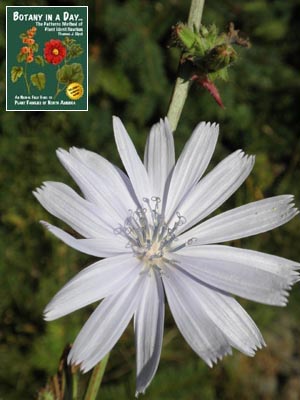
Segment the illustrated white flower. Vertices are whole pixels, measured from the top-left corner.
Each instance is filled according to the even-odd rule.
[[[69,152],[59,149],[56,155],[79,186],[84,198],[62,182],[46,182],[34,195],[49,212],[66,223],[83,237],[78,239],[57,227],[44,222],[49,230],[68,245],[80,251],[103,259],[82,270],[58,292],[45,309],[45,320],[54,320],[89,304],[103,299],[83,327],[76,339],[69,355],[68,363],[79,364],[84,372],[90,370],[112,349],[133,317],[136,345],[137,379],[136,394],[143,393],[151,381],[158,367],[162,344],[165,306],[165,295],[178,328],[191,347],[209,366],[231,352],[233,347],[250,356],[265,344],[260,332],[250,317],[231,295],[235,295],[266,304],[281,306],[286,305],[288,291],[299,278],[299,264],[276,256],[219,244],[270,230],[287,222],[298,213],[293,204],[293,195],[283,195],[256,201],[204,220],[236,191],[249,174],[254,164],[254,158],[238,150],[227,157],[203,177],[216,145],[219,130],[217,124],[199,123],[186,144],[176,164],[173,138],[167,119],[153,126],[147,140],[143,164],[119,117],[114,117],[113,122],[116,144],[127,175],[101,156],[83,149],[71,148]]]

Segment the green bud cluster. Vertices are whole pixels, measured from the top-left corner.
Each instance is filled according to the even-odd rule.
[[[236,31],[231,23],[228,33],[219,34],[215,24],[208,27],[201,25],[199,32],[182,23],[178,23],[173,29],[171,46],[178,47],[182,50],[182,54],[181,63],[191,63],[195,74],[201,76],[207,76],[214,81],[217,78],[227,79],[227,68],[238,59],[238,54],[231,44],[235,44],[249,48],[249,41],[239,37],[237,29]]]

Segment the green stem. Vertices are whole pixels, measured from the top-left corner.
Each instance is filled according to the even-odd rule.
[[[176,130],[188,93],[191,85],[191,81],[182,78],[178,76],[175,85],[169,107],[167,115],[171,126],[174,131]],[[191,0],[191,4],[190,9],[188,20],[188,26],[197,30],[199,30],[201,23],[203,9],[205,0]],[[180,72],[181,66],[179,65],[179,76]]]
[[[27,89],[28,94],[30,94],[30,84],[28,83],[27,72],[27,62],[25,62],[24,75],[24,77]]]
[[[78,398],[78,375],[76,371],[74,374],[73,372],[72,379],[73,377],[72,384],[72,400],[77,400]]]
[[[66,89],[67,85],[66,83],[63,88],[61,88],[59,87],[59,83],[58,83],[56,92],[53,98],[54,101],[60,93]]]
[[[84,400],[95,400],[100,386],[101,384],[104,373],[110,353],[108,353],[94,368],[90,379],[87,391],[85,395]]]

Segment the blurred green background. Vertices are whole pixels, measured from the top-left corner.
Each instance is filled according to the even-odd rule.
[[[130,0],[124,1],[106,0],[90,2],[61,1],[0,1],[0,75],[0,218],[0,398],[4,400],[34,399],[48,377],[56,372],[60,356],[66,343],[71,342],[94,307],[88,307],[58,321],[45,323],[42,318],[43,308],[59,288],[78,271],[94,259],[72,250],[44,230],[38,222],[41,218],[57,223],[34,199],[31,191],[48,179],[74,185],[55,157],[57,147],[79,146],[95,151],[120,165],[113,138],[111,120],[113,114],[121,117],[141,154],[149,127],[166,114],[177,68],[178,52],[167,48],[172,24],[187,20],[189,1],[171,0]],[[240,61],[229,70],[230,82],[218,84],[226,109],[219,109],[210,95],[199,88],[193,86],[176,133],[176,146],[178,153],[199,120],[218,121],[221,126],[221,134],[212,165],[239,147],[256,156],[256,166],[243,187],[223,206],[223,210],[260,198],[285,193],[295,194],[298,207],[300,198],[300,111],[300,55],[300,0],[263,0],[221,1],[206,1],[203,17],[204,24],[216,23],[221,31],[231,21],[251,38],[253,48],[241,51]],[[167,311],[163,351],[157,375],[143,399],[167,400],[296,399],[300,399],[300,292],[297,286],[293,289],[287,308],[276,308],[240,300],[242,304],[258,324],[268,345],[252,359],[236,352],[211,370],[195,355],[182,338]],[[89,112],[5,112],[5,5],[84,5],[89,4]],[[135,354],[132,327],[129,327],[113,351],[105,375],[100,399],[133,399],[135,390]],[[293,221],[282,227],[254,238],[235,241],[234,245],[271,253],[300,261],[300,222],[297,216]],[[88,375],[79,381],[85,383]]]

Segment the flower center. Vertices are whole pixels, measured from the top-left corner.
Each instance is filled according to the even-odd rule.
[[[55,47],[52,51],[53,56],[54,55],[58,55],[59,54],[59,50],[56,48]]]
[[[164,213],[161,208],[161,199],[158,197],[152,197],[151,200],[144,198],[145,207],[138,207],[135,211],[129,210],[129,215],[124,222],[124,226],[120,225],[115,231],[115,233],[124,236],[128,241],[127,247],[131,247],[132,251],[136,257],[142,260],[147,267],[162,267],[165,255],[170,251],[171,245],[176,238],[176,231],[178,227],[185,223],[185,218],[176,212],[177,218],[173,226],[169,226],[164,219]]]

